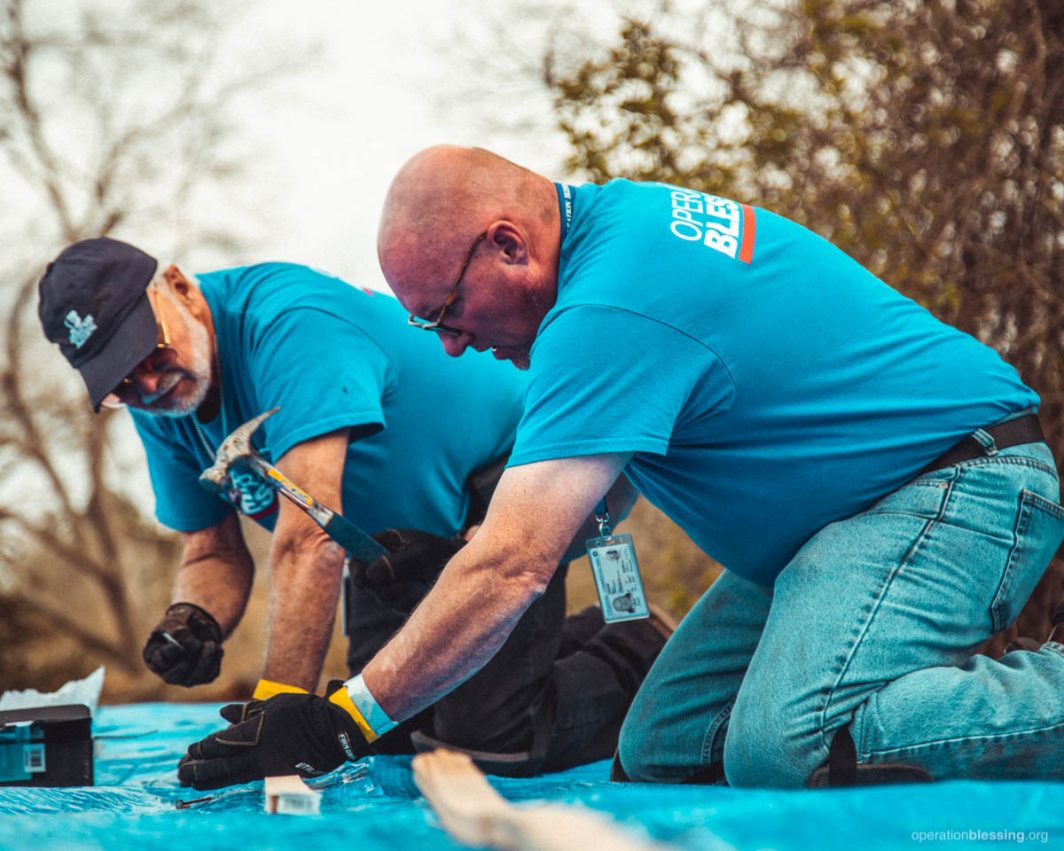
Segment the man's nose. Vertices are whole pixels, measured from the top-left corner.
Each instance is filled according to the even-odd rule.
[[[134,385],[137,391],[142,398],[151,398],[156,393],[163,373],[159,370],[138,368],[134,375]]]
[[[463,331],[460,335],[440,335],[440,339],[446,353],[452,357],[460,357],[470,345],[474,339],[473,335]]]

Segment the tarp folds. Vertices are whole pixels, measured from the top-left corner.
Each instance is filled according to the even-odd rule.
[[[345,767],[315,784],[323,789],[320,817],[269,816],[263,812],[262,783],[236,787],[188,809],[178,810],[175,803],[209,795],[177,786],[175,765],[187,744],[222,726],[215,704],[101,706],[96,718],[96,786],[91,788],[0,788],[0,849],[107,849],[129,847],[150,851],[188,847],[196,851],[346,847],[369,851],[381,849],[449,849],[457,847],[443,833],[414,786],[408,758],[382,757]],[[548,800],[602,809],[636,831],[692,849],[872,849],[932,847],[977,848],[1015,846],[1064,847],[1064,783],[1015,783],[958,782],[838,791],[798,792],[608,783],[608,764],[603,762],[557,774],[522,780],[491,778],[493,786],[512,801]]]

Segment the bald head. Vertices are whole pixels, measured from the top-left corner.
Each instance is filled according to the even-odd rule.
[[[559,236],[557,200],[551,181],[484,149],[436,145],[417,154],[402,167],[388,191],[378,233],[378,255],[386,278],[405,305],[416,288],[431,302],[434,288],[444,287],[453,276],[473,239],[497,222],[510,222],[526,236],[535,260],[544,263],[549,255],[557,256]]]

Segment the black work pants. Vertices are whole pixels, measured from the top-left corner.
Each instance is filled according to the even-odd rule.
[[[565,565],[561,566],[543,595],[530,607],[496,655],[480,671],[434,705],[380,738],[375,745],[379,753],[409,753],[438,743],[470,751],[483,769],[499,774],[528,775],[542,771],[554,771],[613,756],[623,717],[665,638],[645,621],[605,625],[596,606],[566,619]],[[353,634],[349,638],[348,666],[356,674],[403,624],[409,614],[384,606],[363,590],[349,586],[347,617]]]

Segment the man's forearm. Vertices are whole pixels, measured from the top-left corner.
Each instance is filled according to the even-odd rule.
[[[251,591],[254,575],[254,564],[241,539],[227,542],[233,530],[228,528],[228,523],[237,524],[234,516],[213,529],[184,535],[184,554],[174,582],[172,601],[194,603],[210,613],[217,621],[224,637],[232,633],[244,613]]]
[[[289,501],[282,498],[272,541],[269,628],[264,679],[312,691],[316,689],[335,621],[345,552],[299,508]],[[348,441],[348,429],[340,429],[297,444],[278,460],[278,469],[324,504],[342,511],[341,488]]]
[[[507,469],[499,483],[482,528],[447,565],[433,588],[397,635],[368,663],[361,677],[373,700],[396,723],[437,701],[480,669],[499,649],[530,604],[544,592],[571,540],[597,502],[616,480],[629,457],[624,452],[540,462]]]
[[[317,686],[325,656],[332,635],[339,598],[344,555],[343,550],[322,534],[305,546],[274,548],[271,563],[272,573],[269,624],[264,678],[313,691]]]
[[[401,631],[374,657],[362,673],[364,681],[378,703],[394,721],[401,721],[430,705],[472,676],[497,652],[529,605],[543,592],[557,565],[557,558],[528,556],[513,552],[492,557],[475,538],[449,562],[435,586],[417,608]]]

